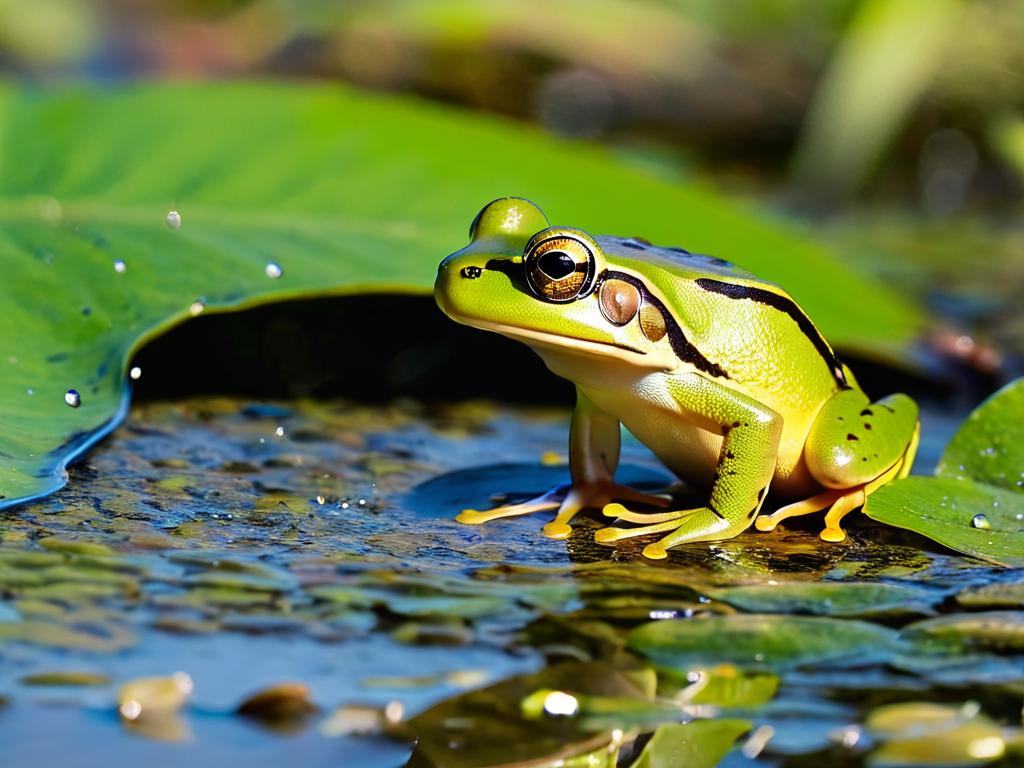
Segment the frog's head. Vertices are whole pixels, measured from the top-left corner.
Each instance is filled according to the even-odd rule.
[[[439,267],[434,292],[438,305],[452,319],[471,326],[492,331],[520,340],[541,352],[565,352],[613,358],[644,368],[666,368],[673,359],[666,343],[658,344],[666,333],[665,306],[645,292],[642,282],[619,270],[592,236],[575,228],[551,227],[541,210],[524,198],[501,198],[485,206],[470,225],[470,245],[447,257]]]

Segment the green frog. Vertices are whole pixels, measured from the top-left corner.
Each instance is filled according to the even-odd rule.
[[[583,509],[598,509],[614,523],[595,531],[596,541],[610,544],[629,537],[662,534],[642,551],[647,558],[660,559],[679,544],[732,538],[752,525],[769,532],[783,519],[828,509],[820,538],[833,543],[846,538],[840,521],[878,487],[909,473],[919,440],[918,405],[909,397],[899,393],[871,402],[807,315],[783,289],[725,261],[677,248],[656,247],[641,239],[590,235],[576,228],[551,226],[542,211],[528,200],[510,197],[489,202],[471,223],[469,244],[440,263],[434,291],[437,304],[453,320],[526,343],[552,371],[576,384],[577,401],[569,432],[570,485],[524,502],[484,511],[463,510],[457,519],[468,524],[542,511],[558,510],[543,532],[554,539],[569,536],[571,520]],[[691,509],[672,509],[669,497],[645,493],[613,482],[620,451],[620,425],[625,427],[685,483],[709,489],[706,505]],[[769,514],[759,515],[769,489],[789,503]]]

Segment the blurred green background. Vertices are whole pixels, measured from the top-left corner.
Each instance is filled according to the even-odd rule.
[[[258,78],[349,82],[373,90],[403,93],[538,125],[557,135],[610,145],[624,161],[669,179],[699,175],[731,194],[806,222],[815,234],[838,244],[847,260],[921,297],[946,318],[1011,352],[1024,350],[1024,326],[1015,310],[1024,292],[1024,236],[1020,228],[1024,182],[1024,8],[1018,0],[594,0],[289,1],[177,0],[0,0],[0,70],[5,78],[43,84],[85,80],[109,83],[142,79],[180,80]],[[979,353],[981,365],[995,365],[994,352]]]

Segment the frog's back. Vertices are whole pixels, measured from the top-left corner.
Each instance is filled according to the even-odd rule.
[[[654,245],[643,239],[634,237],[628,238],[601,236],[596,239],[602,250],[612,261],[628,266],[630,261],[655,266],[672,276],[686,280],[693,280],[703,277],[714,276],[722,279],[759,280],[756,275],[724,259],[709,255],[692,252],[680,247],[667,247]]]

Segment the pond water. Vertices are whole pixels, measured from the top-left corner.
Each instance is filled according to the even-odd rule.
[[[964,716],[972,728],[1018,723],[1024,680],[1021,591],[984,592],[980,585],[1010,582],[1017,574],[956,556],[912,534],[857,520],[844,544],[822,544],[813,525],[679,549],[657,566],[642,560],[637,540],[612,549],[592,542],[596,522],[582,522],[566,542],[540,537],[541,519],[527,517],[468,528],[451,520],[462,506],[486,507],[495,491],[527,495],[564,481],[567,411],[471,403],[440,408],[405,402],[371,407],[341,401],[260,403],[210,398],[136,405],[127,422],[73,471],[70,486],[51,498],[4,513],[0,529],[0,765],[280,765],[403,766],[417,737],[416,765],[542,764],[551,750],[623,740],[627,757],[634,737],[664,722],[739,715],[753,724],[723,765],[856,765],[902,742],[864,726],[880,705],[916,701],[980,702]],[[181,711],[133,721],[118,714],[118,691],[127,681],[185,672],[195,688]],[[556,731],[519,710],[522,695],[565,683],[582,694],[584,718],[562,718]],[[645,448],[627,439],[620,474],[624,481],[655,489],[670,479]],[[256,716],[237,714],[243,700],[285,681],[303,684],[284,707],[256,707]],[[919,468],[932,466],[956,419],[933,411]],[[657,674],[659,699],[623,688],[621,677]],[[692,686],[730,679],[728,697],[695,699]],[[486,687],[507,679],[505,702]],[[938,628],[923,621],[940,614],[953,616]],[[1016,733],[997,731],[1005,747]]]

